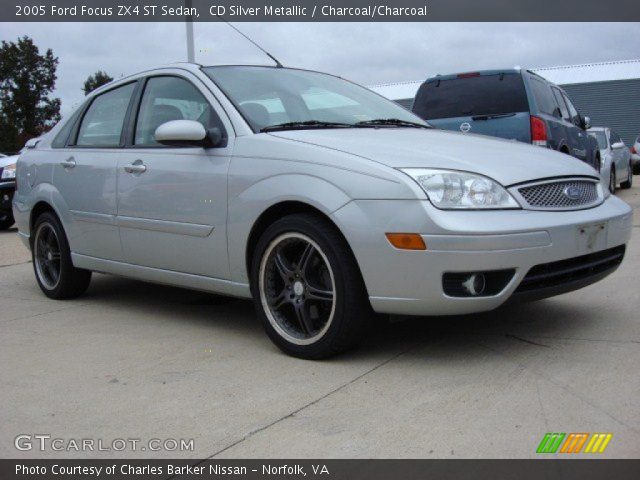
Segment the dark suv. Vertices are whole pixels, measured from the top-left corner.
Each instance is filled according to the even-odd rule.
[[[561,88],[529,70],[510,69],[506,70],[494,70],[439,76],[427,79],[419,88],[412,107],[412,111],[438,128],[482,134],[516,140],[557,150],[571,155],[599,169],[600,161],[597,143],[586,131],[589,127],[589,118],[581,115]]]

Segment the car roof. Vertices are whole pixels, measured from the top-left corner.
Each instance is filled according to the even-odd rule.
[[[246,67],[267,68],[279,70],[293,70],[317,73],[331,76],[342,79],[342,77],[328,73],[319,71],[294,67],[290,67],[264,64],[225,64],[203,65],[197,63],[185,62],[175,62],[156,66],[145,69],[117,79],[99,87],[90,93],[90,96],[94,96],[108,89],[114,85],[125,83],[129,79],[135,78],[147,73],[152,74],[154,71],[171,68],[177,68],[196,73],[200,71],[204,68],[227,67]]]
[[[480,70],[478,70],[441,75],[439,74],[435,76],[427,78],[427,82],[439,80],[448,80],[458,78],[461,76],[469,75],[470,74],[482,76],[505,74],[521,74],[523,70],[518,68],[511,68],[507,69]]]
[[[586,131],[604,131],[608,129],[608,127],[605,127],[597,126],[595,127],[591,127]]]

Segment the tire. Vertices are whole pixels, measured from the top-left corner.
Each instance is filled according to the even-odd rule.
[[[632,187],[633,183],[633,168],[631,163],[629,163],[628,167],[627,180],[623,182],[622,181],[620,185],[622,189],[628,189]]]
[[[68,241],[61,224],[58,218],[50,212],[46,212],[37,217],[34,227],[31,246],[33,267],[38,285],[47,297],[58,300],[74,298],[84,293],[90,284],[91,272],[86,270],[75,268],[72,263]]]
[[[270,339],[284,352],[295,357],[310,359],[321,359],[343,352],[356,344],[363,334],[364,326],[372,311],[361,275],[355,259],[347,243],[333,225],[322,217],[310,214],[295,214],[280,219],[269,226],[259,240],[252,259],[251,285],[256,311]]]
[[[616,178],[615,169],[612,165],[610,172],[609,181],[609,191],[613,194],[615,193],[616,185]]]
[[[11,212],[8,212],[4,213],[0,213],[0,231],[9,229],[14,223],[14,218],[12,213]]]

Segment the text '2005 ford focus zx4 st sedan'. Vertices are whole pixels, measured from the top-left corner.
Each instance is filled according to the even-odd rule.
[[[57,299],[74,297],[87,290],[92,270],[252,299],[269,336],[282,350],[299,357],[320,358],[342,351],[357,340],[375,312],[418,315],[461,314],[492,310],[512,298],[537,299],[583,287],[611,273],[621,263],[631,230],[631,208],[602,188],[592,167],[559,153],[508,141],[435,130],[405,109],[355,84],[327,74],[287,68],[256,66],[202,66],[181,64],[146,71],[102,87],[91,94],[83,105],[18,160],[14,214],[21,236],[32,251],[36,278],[45,295]]]

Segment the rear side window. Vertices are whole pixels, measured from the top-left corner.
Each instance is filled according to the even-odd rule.
[[[80,126],[76,142],[77,146],[115,147],[120,145],[121,135],[128,106],[136,83],[132,83],[109,91],[96,97],[93,101],[85,114]]]
[[[554,115],[554,111],[557,111],[558,106],[554,97],[548,84],[532,76],[529,84],[532,88],[533,93],[538,109],[542,112],[550,115]]]
[[[134,145],[159,146],[160,144],[155,141],[155,131],[161,124],[175,120],[191,120],[200,122],[207,129],[217,125],[224,132],[221,121],[207,100],[195,86],[185,79],[171,76],[163,76],[159,77],[151,77],[147,82],[141,103],[136,125]]]
[[[522,77],[518,74],[497,74],[466,77],[461,77],[445,80],[438,80],[426,82],[420,87],[413,106],[413,112],[425,119],[433,119],[528,112],[529,108]]]
[[[62,148],[66,146],[67,141],[76,122],[77,118],[82,110],[82,107],[76,110],[69,119],[62,120],[65,122],[64,124],[52,142],[52,148]]]

